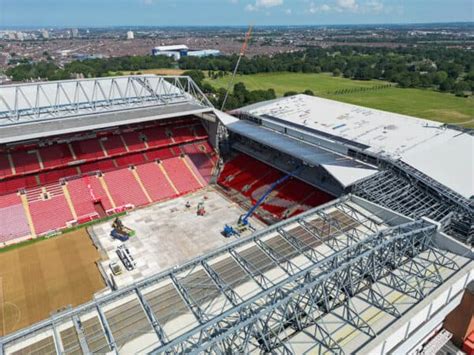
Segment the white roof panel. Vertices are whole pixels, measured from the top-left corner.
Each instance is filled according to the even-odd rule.
[[[344,188],[352,185],[360,180],[371,176],[378,172],[378,170],[374,169],[361,168],[357,167],[344,166],[330,165],[322,165],[335,179],[339,181]]]
[[[268,115],[304,127],[369,146],[365,151],[396,159],[400,159],[429,176],[467,198],[474,195],[473,184],[473,147],[474,137],[456,130],[447,128],[442,123],[339,102],[337,101],[304,95],[293,96],[242,108],[241,110],[256,116],[263,116]]]

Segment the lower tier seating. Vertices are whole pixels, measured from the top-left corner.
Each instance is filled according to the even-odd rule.
[[[51,231],[57,230],[66,227],[68,222],[72,222],[74,219],[66,199],[64,195],[59,195],[46,200],[39,200],[29,203],[29,207],[35,231],[38,234],[42,234]]]
[[[180,195],[193,191],[202,187],[200,183],[196,177],[192,173],[186,164],[184,160],[180,157],[174,157],[162,161],[163,167],[169,177],[178,191]]]
[[[154,202],[164,200],[175,196],[178,194],[168,180],[164,174],[160,167],[156,162],[151,162],[153,163],[149,163],[137,166],[136,170],[141,180],[149,195]]]
[[[117,207],[124,206],[131,204],[134,206],[141,206],[150,203],[130,169],[126,168],[108,172],[104,174],[104,179],[108,187],[111,196]]]
[[[284,176],[284,174],[276,169],[253,158],[244,154],[239,154],[224,165],[224,168],[219,177],[218,183],[229,191],[238,194],[242,197],[249,200],[249,203],[254,204],[264,195],[275,181]],[[290,178],[274,189],[257,210],[263,210],[270,213],[276,219],[284,219],[325,203],[333,199],[332,196],[302,181],[295,178]]]

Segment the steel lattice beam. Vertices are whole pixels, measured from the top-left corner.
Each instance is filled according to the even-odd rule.
[[[163,347],[158,348],[155,352],[176,352],[197,350],[204,351],[220,343],[225,344],[229,348],[229,339],[243,339],[243,336],[235,337],[235,333],[248,334],[258,329],[258,347],[265,351],[269,351],[267,344],[271,344],[271,351],[284,345],[277,335],[286,328],[285,324],[299,324],[305,328],[315,323],[314,319],[306,315],[329,312],[347,303],[349,292],[358,293],[368,288],[372,283],[384,277],[398,278],[391,270],[407,261],[399,256],[403,253],[409,258],[431,248],[431,239],[437,227],[419,221],[378,233],[361,242],[357,243],[338,252],[319,263],[290,277],[281,283],[277,284],[208,322],[179,337]],[[350,312],[345,314],[351,317],[353,325],[360,324],[369,334],[374,334]],[[239,348],[247,349],[249,345],[239,344],[232,344]],[[350,277],[355,269],[360,273],[359,277]],[[226,325],[225,331],[221,326],[224,321]],[[210,334],[206,338],[203,334]]]

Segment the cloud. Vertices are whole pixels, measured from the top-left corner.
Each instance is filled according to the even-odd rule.
[[[308,12],[312,14],[323,12],[327,12],[331,11],[331,6],[330,6],[327,4],[317,5],[316,3],[312,2],[311,2],[309,6]]]
[[[388,11],[386,7],[384,7],[383,0],[366,0],[362,2],[359,0],[327,0],[328,3],[319,4],[314,1],[311,1],[307,10],[309,13],[313,14],[325,12],[337,12],[342,13],[342,12],[365,13],[373,13],[375,14]]]
[[[356,0],[336,0],[336,7],[340,10],[347,10],[356,11],[359,7],[358,2],[357,4]]]
[[[285,14],[290,15],[292,14],[292,9],[286,9],[285,12]]]
[[[284,0],[256,0],[254,4],[250,4],[246,5],[245,10],[250,11],[257,11],[261,9],[266,9],[274,7],[283,5]]]
[[[368,0],[365,5],[367,10],[370,12],[379,13],[383,11],[384,9],[384,5],[381,1],[377,0]]]

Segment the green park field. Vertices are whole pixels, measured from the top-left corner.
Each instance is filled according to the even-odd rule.
[[[243,82],[249,90],[269,89],[273,88],[278,96],[282,96],[286,92],[291,91],[302,92],[307,89],[311,90],[317,96],[373,108],[449,123],[461,125],[467,127],[474,128],[474,97],[465,98],[457,97],[451,94],[437,92],[432,90],[398,88],[394,86],[388,87],[386,82],[376,80],[362,81],[352,80],[327,74],[283,73],[264,73],[266,74],[244,75],[237,76],[235,82]],[[222,87],[227,87],[230,76],[218,79],[206,79],[210,84],[217,88]]]

